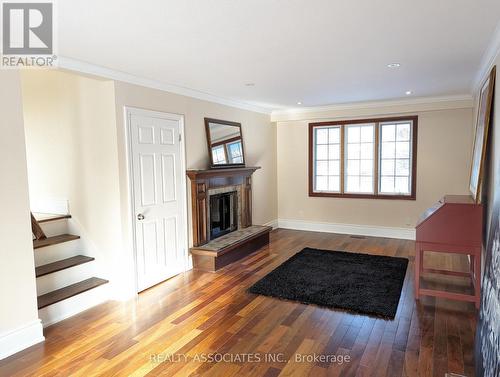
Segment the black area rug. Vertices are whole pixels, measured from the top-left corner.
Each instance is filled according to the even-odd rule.
[[[408,260],[403,258],[305,248],[285,262],[249,288],[248,292],[332,308],[337,308],[388,318],[394,318],[397,308],[406,271]]]

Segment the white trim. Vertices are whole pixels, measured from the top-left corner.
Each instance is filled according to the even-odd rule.
[[[486,78],[490,70],[493,65],[496,58],[500,52],[500,23],[499,21],[491,39],[481,59],[481,63],[472,83],[472,93],[478,92],[482,83]]]
[[[38,319],[25,325],[0,335],[0,360],[41,342],[45,340],[43,333],[43,328],[40,320]]]
[[[329,118],[342,117],[347,116],[343,114],[335,115],[334,112],[345,112],[349,111],[358,112],[365,110],[372,116],[379,115],[384,115],[450,109],[473,108],[473,97],[469,94],[462,95],[431,97],[422,97],[410,99],[403,99],[379,101],[350,103],[311,107],[292,108],[272,111],[271,118],[271,122],[282,121],[299,120]]]
[[[180,146],[180,156],[181,172],[186,172],[186,159],[184,115],[157,111],[128,106],[124,106],[126,156],[127,174],[127,187],[130,201],[129,203],[131,223],[132,241],[131,250],[133,251],[134,269],[134,281],[135,294],[137,294],[139,289],[138,284],[137,263],[136,238],[136,218],[133,175],[132,156],[132,149],[131,128],[130,115],[137,115],[158,117],[164,119],[174,119],[179,121],[179,133],[181,137]],[[192,265],[190,261],[189,246],[188,221],[187,180],[186,174],[181,174],[181,182],[182,192],[180,193],[181,207],[183,210],[185,241],[183,246],[185,258],[184,263],[184,271],[191,269]]]
[[[262,225],[266,226],[270,226],[274,229],[273,230],[278,228],[278,219],[274,219],[270,221],[265,223],[265,224]]]
[[[392,238],[412,240],[416,239],[415,229],[411,228],[405,228],[387,227],[367,225],[347,224],[337,223],[317,222],[289,219],[279,219],[278,222],[279,228],[299,230],[332,233],[347,234],[368,236]]]
[[[189,97],[220,104],[245,110],[266,114],[270,114],[272,109],[254,105],[249,103],[219,96],[189,88],[161,82],[156,80],[137,76],[105,67],[82,61],[63,56],[58,56],[58,64],[59,68],[86,74],[128,83]]]
[[[372,109],[403,106],[419,106],[423,111],[430,106],[431,110],[441,109],[464,108],[472,107],[472,98],[470,94],[435,97],[404,98],[392,100],[350,103],[308,107],[274,109],[270,107],[259,106],[246,102],[219,96],[189,88],[161,82],[157,80],[136,76],[128,73],[71,58],[63,56],[58,56],[59,68],[94,76],[119,81],[198,99],[250,111],[271,115],[271,121],[277,121],[305,119],[302,115],[320,112]],[[401,111],[386,111],[379,114],[388,114],[401,113]],[[312,118],[319,118],[317,115]],[[408,111],[418,111],[414,109]]]

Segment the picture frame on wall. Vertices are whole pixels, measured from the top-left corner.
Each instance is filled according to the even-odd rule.
[[[477,204],[481,202],[481,185],[483,180],[484,170],[484,163],[486,152],[486,147],[491,114],[493,96],[494,90],[496,70],[496,65],[491,70],[489,75],[482,85],[480,91],[478,109],[476,120],[475,134],[473,151],[470,178],[469,188],[473,198]]]

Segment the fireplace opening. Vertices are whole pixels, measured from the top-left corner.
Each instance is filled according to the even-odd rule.
[[[210,195],[210,239],[214,239],[237,229],[238,228],[237,211],[237,191],[218,194]]]

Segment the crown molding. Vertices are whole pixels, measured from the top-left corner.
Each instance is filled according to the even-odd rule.
[[[412,112],[432,111],[448,109],[473,108],[473,97],[469,94],[460,95],[433,97],[421,97],[409,99],[402,99],[382,101],[361,102],[311,107],[294,108],[271,111],[271,121],[287,121],[329,118],[341,116],[356,116],[357,114],[349,115],[349,112],[363,113],[364,111],[371,115],[381,115],[398,114]],[[358,114],[362,116],[367,114]]]
[[[269,115],[272,109],[263,107],[240,101],[214,95],[193,89],[165,83],[158,81],[137,76],[116,70],[63,56],[58,56],[58,66],[59,68],[80,73],[132,84],[159,90],[184,96],[228,106]]]
[[[472,96],[468,94],[464,95],[436,97],[424,97],[409,99],[402,99],[382,101],[363,102],[307,107],[272,110],[272,109],[195,90],[133,75],[105,67],[59,55],[58,67],[62,69],[101,78],[124,82],[180,95],[245,110],[271,115],[271,121],[284,121],[322,118],[327,117],[334,117],[336,112],[371,110],[371,115],[384,114],[394,114],[408,112],[472,107]],[[497,47],[500,40],[500,33],[495,38]],[[491,53],[492,58],[487,59],[488,62],[493,61],[495,54]],[[485,72],[488,68],[486,64]]]
[[[500,22],[498,22],[496,28],[490,41],[485,51],[482,56],[480,65],[472,83],[472,87],[471,89],[472,93],[476,93],[479,91],[481,83],[485,80],[491,68],[494,64],[495,59],[499,55],[500,51]]]

